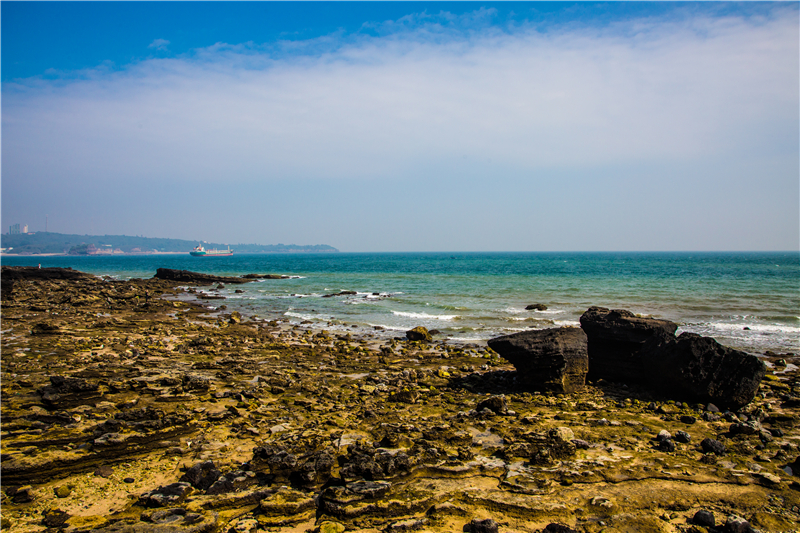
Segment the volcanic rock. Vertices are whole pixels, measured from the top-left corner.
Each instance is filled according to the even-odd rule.
[[[678,326],[671,321],[637,317],[628,310],[611,310],[600,307],[590,307],[580,318],[581,326],[587,337],[590,364],[589,371],[589,379],[594,380],[603,378],[608,381],[632,384],[640,383],[649,370],[640,356],[642,345],[658,333],[673,335]]]
[[[653,336],[642,349],[640,360],[646,363],[648,370],[646,375],[651,385],[675,397],[736,407],[744,406],[752,401],[767,370],[766,365],[755,356],[720,345],[714,339],[691,333],[685,332],[677,337],[663,333]]]
[[[589,358],[587,348],[587,336],[582,330],[575,328],[554,329],[526,331],[489,340],[487,345],[515,366],[521,383],[525,386],[534,389],[542,388],[556,392],[568,393],[577,391],[583,388],[589,367]]]

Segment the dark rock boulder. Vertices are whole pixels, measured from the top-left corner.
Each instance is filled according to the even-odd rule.
[[[212,461],[207,461],[197,464],[190,468],[178,481],[190,483],[195,488],[204,491],[213,485],[221,475],[221,472],[217,469]]]
[[[574,392],[584,387],[587,373],[589,369],[589,358],[587,348],[587,336],[581,329],[573,328],[554,329],[526,331],[489,340],[488,346],[515,366],[520,382],[529,388],[538,389],[542,388],[558,392]]]
[[[432,339],[430,334],[428,330],[424,327],[418,326],[406,332],[406,338],[411,341],[421,341],[430,342]]]
[[[469,525],[469,531],[472,533],[498,533],[499,529],[498,524],[492,519],[477,519],[473,519]]]
[[[525,309],[528,310],[532,310],[543,311],[547,310],[547,306],[544,304],[538,303],[534,303],[536,304],[531,304],[526,306]]]
[[[654,336],[659,334],[674,335],[678,325],[670,321],[637,317],[628,310],[611,310],[600,307],[590,307],[580,318],[581,326],[588,339],[588,351],[590,363],[589,379],[604,379],[609,381],[633,384],[641,382],[644,375],[649,371],[640,356],[640,351],[643,345]]]
[[[220,283],[228,283],[237,284],[249,282],[253,280],[236,277],[226,277],[200,273],[184,270],[179,270],[163,268],[158,268],[154,278],[165,280],[189,283],[207,284]]]
[[[677,337],[663,334],[654,336],[642,349],[642,359],[647,369],[646,377],[652,386],[676,398],[687,399],[704,403],[709,402],[734,408],[742,407],[752,401],[767,370],[766,365],[755,356],[721,345],[711,338],[686,332]]]
[[[476,407],[476,411],[480,412],[487,409],[499,415],[505,415],[508,411],[507,402],[504,395],[497,396],[492,396],[479,402]]]

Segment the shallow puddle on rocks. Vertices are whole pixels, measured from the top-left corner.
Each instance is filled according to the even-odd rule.
[[[480,430],[471,426],[466,429],[473,436],[473,443],[481,445],[484,449],[487,448],[502,447],[504,444],[504,439],[498,435],[494,434],[489,431]]]

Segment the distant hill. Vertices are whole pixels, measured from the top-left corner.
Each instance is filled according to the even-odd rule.
[[[25,255],[29,254],[62,253],[77,255],[88,255],[117,252],[129,253],[166,252],[189,252],[202,241],[193,241],[177,239],[153,238],[133,236],[111,235],[96,236],[63,234],[50,232],[39,232],[32,234],[3,234],[0,239],[3,249],[11,248],[6,253]],[[337,248],[327,245],[283,245],[238,244],[230,246],[234,251],[240,253],[309,253],[338,252]],[[226,248],[228,244],[201,242],[206,249],[217,248]]]

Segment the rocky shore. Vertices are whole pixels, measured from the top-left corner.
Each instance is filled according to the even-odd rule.
[[[2,455],[2,531],[189,532],[382,532],[386,531],[471,532],[787,532],[800,530],[800,426],[800,383],[794,354],[765,356],[770,367],[743,405],[742,395],[728,395],[730,406],[688,398],[685,383],[700,383],[711,396],[722,382],[731,355],[712,345],[703,363],[714,372],[684,372],[675,386],[653,387],[651,382],[633,383],[625,374],[631,354],[604,348],[606,369],[599,375],[579,357],[586,336],[569,332],[572,345],[560,351],[570,370],[563,374],[537,366],[520,371],[485,345],[457,345],[428,339],[423,333],[391,341],[328,332],[250,317],[186,297],[190,286],[272,279],[279,284],[281,275],[255,275],[221,281],[166,272],[150,280],[110,281],[66,269],[2,269]],[[701,342],[666,332],[649,341],[655,353],[685,358]],[[535,388],[525,376],[539,377],[550,385]],[[589,359],[592,355],[592,327],[587,325]],[[676,365],[662,364],[659,376]]]

